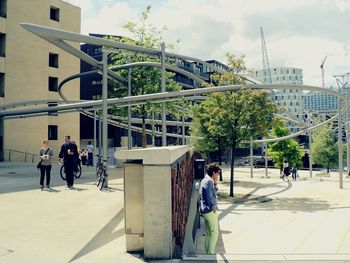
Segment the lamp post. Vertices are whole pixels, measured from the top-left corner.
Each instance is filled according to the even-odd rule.
[[[313,173],[312,169],[313,169],[312,165],[313,161],[312,156],[312,135],[311,131],[308,131],[309,143],[309,166],[310,178],[312,178],[312,171]],[[308,125],[308,127],[310,127],[311,121],[311,114],[309,113],[307,117]]]

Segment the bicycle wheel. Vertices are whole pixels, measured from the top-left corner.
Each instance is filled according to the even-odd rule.
[[[80,178],[82,173],[82,170],[80,162],[77,166],[77,171],[75,172],[74,173],[75,178]]]
[[[64,165],[62,165],[60,169],[60,174],[61,178],[65,181],[66,179],[66,175],[64,169]]]
[[[103,171],[102,171],[98,174],[97,179],[97,181],[96,186],[99,187],[102,182],[103,176]]]
[[[105,175],[104,177],[103,175],[100,181],[101,181],[100,188],[100,190],[102,190],[104,186],[106,179]]]

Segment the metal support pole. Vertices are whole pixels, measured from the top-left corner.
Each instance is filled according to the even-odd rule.
[[[265,155],[264,153],[265,159],[265,176],[268,177],[268,167],[267,152],[267,143],[264,143],[264,149],[265,149],[264,151]]]
[[[341,101],[339,97],[338,102],[338,115],[339,113],[338,120],[338,146],[339,160],[338,158],[339,164],[339,188],[342,189],[343,189],[343,159],[342,140],[342,125],[341,106]]]
[[[103,157],[102,159],[104,164],[107,166],[107,161],[108,151],[107,146],[108,134],[107,127],[108,129],[107,118],[107,80],[107,70],[108,72],[107,63],[107,55],[108,55],[106,51],[102,51],[103,74],[102,81],[102,106],[103,126],[103,130],[102,128],[103,134],[102,138],[103,152]],[[108,178],[106,178],[105,185],[104,187],[108,187]]]
[[[102,142],[102,120],[101,111],[100,109],[98,113],[99,117],[98,115],[99,125],[99,134],[98,132],[99,136],[98,138],[99,144],[97,145],[99,145],[98,149],[98,153],[101,157],[102,153],[102,148],[101,150]]]
[[[185,120],[184,115],[184,107],[182,104],[182,145],[185,145],[185,127],[184,118]]]
[[[132,144],[131,127],[131,106],[128,106],[128,148],[129,150],[132,148]],[[128,96],[131,96],[131,68],[129,68],[128,73]],[[130,61],[129,62],[130,64]]]
[[[350,160],[350,143],[349,128],[349,122],[347,122],[346,127],[346,133],[347,149],[347,167],[348,175],[346,176],[349,176]]]
[[[96,110],[94,110],[93,113],[94,118],[93,119],[93,141],[94,151],[96,151],[97,147],[97,142],[96,137],[97,133],[96,126]],[[94,162],[93,160],[93,166],[96,166],[96,158],[93,158]]]
[[[152,112],[152,147],[156,146],[155,145],[155,134],[154,136],[155,132],[155,119],[154,112]]]
[[[312,135],[311,131],[308,131],[309,143],[309,166],[310,178],[312,178],[313,167],[312,165],[313,161],[312,154]],[[308,127],[312,126],[311,125],[310,120],[311,116],[310,118],[310,114],[309,112],[307,117],[308,121]]]
[[[166,90],[165,83],[166,85],[165,79],[166,75],[165,74],[165,44],[163,41],[161,44],[161,91],[162,93],[166,91]],[[166,104],[164,101],[162,104],[162,147],[167,146],[166,133]]]
[[[253,178],[253,141],[251,137],[250,144],[250,170],[251,178]]]
[[[312,136],[310,131],[308,132],[309,138],[309,164],[310,178],[312,178],[313,167],[312,165],[313,161],[312,154]]]

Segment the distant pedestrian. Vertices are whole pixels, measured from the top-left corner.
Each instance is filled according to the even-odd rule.
[[[214,183],[217,182],[221,169],[219,165],[214,163],[208,165],[206,171],[207,175],[202,179],[200,186],[200,209],[205,221],[206,229],[205,246],[205,250],[207,254],[214,254],[215,249],[218,237],[219,226],[218,225],[218,207],[216,197],[216,191],[214,187]]]
[[[87,163],[87,151],[84,149],[83,148],[80,152],[80,157],[82,165],[86,165]]]
[[[43,191],[45,178],[46,176],[46,186],[49,190],[50,186],[50,176],[52,165],[51,160],[53,157],[53,153],[52,149],[49,148],[49,141],[50,140],[47,139],[43,140],[43,145],[39,152],[39,155],[41,159],[40,174],[40,187]]]
[[[89,141],[87,146],[86,148],[88,153],[87,162],[87,166],[90,166],[88,165],[92,166],[94,165],[93,162],[94,147],[91,143],[91,141]]]
[[[287,160],[286,159],[283,163],[283,175],[282,179],[285,180],[286,177],[289,182],[290,169],[289,164]]]
[[[291,170],[292,176],[293,181],[296,181],[297,175],[297,167],[295,163],[294,162]]]

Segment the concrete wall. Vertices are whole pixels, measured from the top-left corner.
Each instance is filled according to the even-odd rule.
[[[48,90],[48,76],[58,77],[59,82],[70,75],[80,72],[80,63],[78,59],[52,45],[22,28],[19,23],[32,23],[80,33],[80,8],[59,0],[34,0],[30,1],[12,0],[7,2],[7,18],[0,18],[0,31],[6,34],[6,54],[3,66],[0,59],[0,68],[5,74],[5,96],[2,103],[10,103],[20,101],[44,99],[60,99],[59,94]],[[44,116],[31,118],[4,120],[4,148],[31,153],[37,153],[42,145],[42,139],[48,138],[48,125],[58,125],[58,140],[49,141],[56,155],[65,135],[69,133],[74,141],[79,142],[79,113],[70,113],[57,116]],[[80,99],[79,80],[74,80],[65,87],[65,94],[70,94],[66,97],[73,99]],[[50,51],[59,55],[59,68],[53,68],[48,65]],[[59,8],[60,12],[59,22],[50,19],[50,6]],[[74,44],[78,49],[80,44]]]
[[[172,227],[172,209],[171,172],[173,163],[190,151],[190,146],[174,146],[170,147],[159,147],[116,151],[114,156],[118,160],[135,160],[139,161],[140,170],[138,170],[142,177],[142,185],[136,184],[125,184],[125,210],[132,214],[129,210],[134,208],[140,210],[139,205],[135,206],[135,202],[130,200],[130,192],[134,191],[136,186],[140,193],[142,188],[143,195],[143,199],[135,197],[138,202],[142,202],[143,208],[143,217],[129,217],[127,213],[125,216],[127,247],[127,251],[132,251],[136,248],[141,251],[143,246],[145,258],[151,258],[168,259],[172,257],[174,247]],[[126,166],[124,175],[125,181],[135,172],[135,167],[131,168]],[[131,225],[143,225],[144,234],[137,232],[140,230],[133,230]],[[130,220],[139,222],[133,222],[129,225]]]

